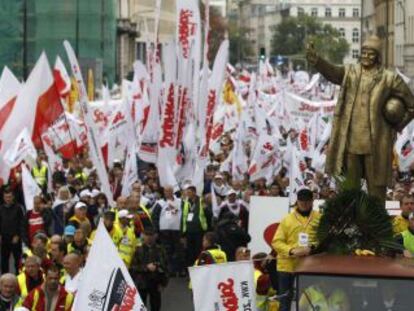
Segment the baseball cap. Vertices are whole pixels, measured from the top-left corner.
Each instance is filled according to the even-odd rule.
[[[217,179],[223,179],[223,175],[219,173],[218,173],[216,174],[215,174],[214,178]]]
[[[87,189],[85,189],[81,191],[79,195],[81,197],[87,196],[92,197],[92,193]]]
[[[90,192],[90,195],[94,198],[102,192],[98,191],[100,190],[94,189]]]
[[[74,209],[77,210],[75,209],[85,208],[86,210],[87,206],[85,203],[81,202],[77,202],[75,205]]]
[[[132,218],[132,215],[130,215],[128,210],[124,209],[122,211],[121,209],[118,213],[118,218]]]
[[[64,235],[69,236],[74,236],[76,229],[74,226],[70,225],[69,225],[65,227],[64,231]]]
[[[233,194],[237,194],[237,193],[234,189],[230,188],[232,189],[229,189],[226,195],[228,196]]]

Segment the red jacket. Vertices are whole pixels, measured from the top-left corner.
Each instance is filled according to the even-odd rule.
[[[26,298],[23,303],[23,307],[25,307],[33,311],[42,311],[46,310],[46,305],[45,294],[41,285],[32,290]],[[55,311],[70,311],[73,301],[73,295],[66,292],[65,288],[63,286],[59,285],[58,293],[59,292],[57,301]]]

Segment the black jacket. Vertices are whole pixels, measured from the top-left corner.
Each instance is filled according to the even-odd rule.
[[[25,209],[21,205],[13,203],[12,205],[8,205],[4,204],[0,206],[0,234],[3,241],[6,241],[14,236],[19,236],[21,240],[25,241],[26,237],[27,239]]]
[[[233,217],[226,217],[217,223],[216,234],[218,238],[218,243],[221,247],[222,250],[226,253],[228,261],[235,261],[235,253],[238,247],[245,246],[250,242],[251,238],[249,234],[242,228],[237,224],[237,218]]]

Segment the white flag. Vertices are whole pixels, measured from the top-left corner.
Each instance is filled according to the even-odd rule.
[[[91,109],[89,104],[85,86],[78,62],[74,52],[69,42],[65,40],[64,45],[72,68],[72,72],[76,79],[79,89],[80,104],[83,112],[87,129],[87,134],[89,145],[91,159],[97,171],[98,176],[102,186],[102,189],[108,200],[111,206],[113,203],[113,195],[112,195],[108,177],[104,163],[103,156],[99,146],[96,127],[94,123]]]
[[[32,141],[30,137],[29,131],[25,128],[24,128],[13,143],[9,149],[5,152],[4,159],[5,163],[11,168],[15,167],[22,161],[26,159],[30,161],[35,161],[37,157],[37,153]]]
[[[25,165],[21,165],[22,171],[22,184],[26,209],[28,211],[32,210],[33,208],[33,203],[34,197],[41,194],[41,190]]]
[[[237,262],[199,266],[189,268],[191,281],[193,289],[193,295],[195,311],[208,311],[247,310],[256,311],[255,291],[254,278],[253,279],[254,272],[253,263],[248,261]]]
[[[293,145],[292,145],[290,146],[291,150],[290,175],[289,187],[290,189],[289,196],[290,204],[292,204],[296,202],[297,197],[297,193],[304,185],[303,177],[301,172],[300,165],[299,156],[295,146]]]
[[[144,305],[129,273],[106,229],[102,221],[100,223],[97,230],[96,235],[88,256],[81,280],[78,286],[78,290],[72,310],[105,311],[120,310],[145,311],[146,309]]]

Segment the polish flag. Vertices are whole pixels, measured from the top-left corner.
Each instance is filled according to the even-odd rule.
[[[22,87],[17,97],[16,101],[7,121],[4,125],[0,133],[0,176],[5,182],[8,178],[10,168],[5,164],[3,159],[5,151],[9,149],[11,145],[25,126],[32,135],[32,139],[36,147],[42,146],[41,139],[41,134],[46,131],[63,112],[63,108],[60,102],[58,93],[55,85],[53,76],[45,53],[42,53],[25,84]]]
[[[63,62],[59,56],[57,56],[54,67],[53,72],[54,80],[58,91],[60,96],[64,98],[68,95],[71,89],[71,80],[69,75],[68,74]]]
[[[17,95],[21,87],[21,85],[17,79],[13,74],[8,68],[9,67],[4,67],[2,74],[0,78],[0,132],[7,120],[15,104]]]

